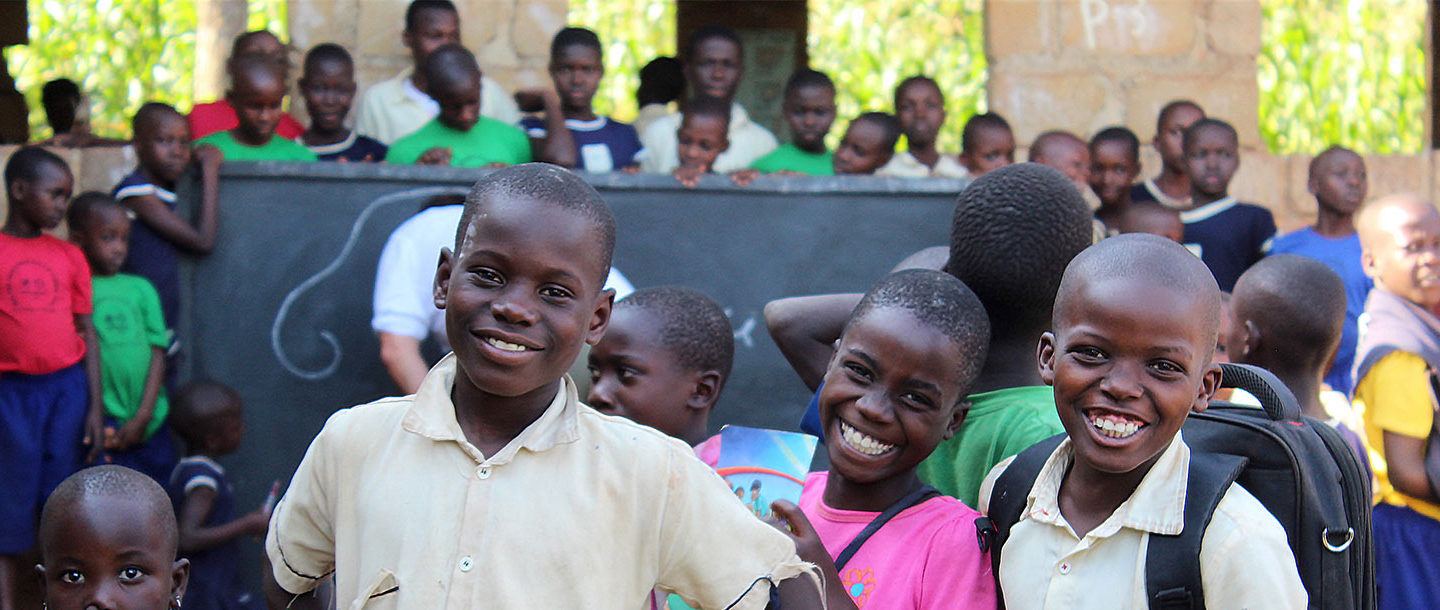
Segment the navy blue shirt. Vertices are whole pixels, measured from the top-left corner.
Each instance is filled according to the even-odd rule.
[[[142,276],[151,282],[158,293],[166,327],[173,330],[177,322],[180,297],[179,270],[179,252],[174,244],[151,228],[144,220],[137,217],[131,228],[128,254],[121,268],[122,272]],[[144,196],[154,196],[174,211],[176,204],[176,195],[164,187],[154,184],[137,169],[123,179],[112,191],[112,197],[134,214],[129,199]]]
[[[379,141],[369,137],[357,134],[353,129],[347,138],[337,143],[325,145],[306,146],[321,161],[370,162],[378,163],[384,161],[389,147]]]
[[[260,597],[244,590],[240,583],[238,571],[242,537],[238,537],[213,548],[184,555],[192,562],[189,584],[183,600],[184,610],[231,610],[239,608],[259,608]],[[200,487],[215,490],[214,502],[202,525],[210,528],[236,520],[235,495],[222,467],[205,456],[188,456],[179,462],[172,473],[167,490],[177,515],[180,514],[186,495]]]
[[[1321,235],[1312,228],[1308,227],[1275,239],[1269,254],[1293,254],[1318,260],[1333,270],[1341,278],[1346,294],[1346,314],[1339,347],[1332,367],[1325,377],[1325,381],[1333,389],[1349,395],[1353,390],[1353,363],[1358,337],[1358,318],[1363,311],[1366,299],[1374,284],[1372,279],[1365,274],[1361,262],[1361,245],[1357,233],[1344,237],[1332,238]]]
[[[638,164],[635,157],[643,149],[634,127],[602,116],[590,121],[567,119],[565,122],[576,144],[577,168],[585,171],[599,173],[613,171]],[[527,117],[521,120],[521,127],[531,139],[543,139],[547,133],[543,120],[535,117]]]
[[[1180,213],[1184,227],[1184,245],[1202,259],[1214,276],[1222,291],[1231,292],[1241,274],[1265,255],[1276,232],[1273,216],[1267,209],[1256,205],[1238,202],[1232,197],[1224,198]]]

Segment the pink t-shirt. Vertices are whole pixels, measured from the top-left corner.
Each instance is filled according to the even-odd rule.
[[[929,499],[898,514],[872,536],[840,572],[841,583],[849,592],[857,607],[863,610],[995,608],[995,587],[989,554],[980,550],[974,521],[982,515],[954,498],[942,496]],[[801,496],[800,507],[815,529],[833,559],[880,513],[836,509],[826,506],[822,500],[829,472],[815,472],[807,477]]]

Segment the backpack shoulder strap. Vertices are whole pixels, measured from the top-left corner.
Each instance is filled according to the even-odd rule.
[[[1013,526],[1018,522],[1027,502],[1030,491],[1046,461],[1065,438],[1063,433],[1044,440],[1016,455],[1014,460],[998,478],[992,490],[988,510],[989,526],[993,528],[993,541],[989,544],[994,574],[998,581],[1001,554],[1001,550]]]
[[[1205,607],[1199,559],[1203,536],[1215,509],[1248,460],[1239,456],[1217,453],[1204,453],[1191,451],[1189,464],[1182,531],[1177,535],[1150,534],[1146,560],[1146,590],[1151,610],[1199,610]]]

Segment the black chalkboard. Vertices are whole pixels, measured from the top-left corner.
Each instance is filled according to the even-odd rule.
[[[212,378],[236,387],[246,400],[247,435],[239,453],[225,460],[243,507],[259,504],[273,479],[287,480],[326,418],[335,410],[395,393],[378,357],[378,343],[369,326],[374,275],[380,251],[390,232],[436,194],[465,192],[485,171],[358,164],[232,163],[222,167],[220,239],[213,254],[185,267],[184,316],[179,330],[186,346],[182,376]],[[837,291],[862,291],[905,256],[923,247],[945,243],[959,181],[868,178],[763,178],[742,189],[722,177],[706,177],[698,189],[683,189],[669,176],[587,175],[613,209],[619,225],[615,264],[638,287],[675,283],[703,290],[728,311],[738,340],[734,373],[710,422],[714,428],[729,423],[794,430],[809,395],[767,335],[761,313],[765,303],[779,297]],[[193,181],[181,194],[188,203],[196,191]]]

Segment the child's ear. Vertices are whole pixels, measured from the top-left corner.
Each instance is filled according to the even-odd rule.
[[[188,585],[188,579],[191,567],[188,559],[184,558],[178,558],[174,563],[172,568],[171,607],[176,610],[179,610],[182,606],[182,601]]]
[[[454,255],[450,248],[446,247],[441,250],[433,283],[433,297],[434,305],[439,309],[445,309],[448,296],[448,288],[454,262]]]
[[[1037,348],[1037,358],[1039,375],[1046,385],[1053,385],[1055,377],[1054,367],[1055,349],[1055,334],[1048,331],[1041,335]]]
[[[1378,278],[1379,274],[1378,266],[1374,252],[1371,248],[1366,248],[1362,247],[1361,258],[1361,262],[1362,270],[1366,276],[1373,280]]]
[[[597,297],[585,341],[590,346],[596,345],[603,336],[608,324],[614,303],[615,291],[609,288],[604,288]]]
[[[1190,411],[1196,413],[1205,411],[1211,401],[1220,388],[1222,380],[1221,368],[1219,364],[1210,364],[1203,373],[1197,394]]]
[[[1242,353],[1230,355],[1231,361],[1242,362],[1248,362],[1249,355],[1259,353],[1259,345],[1263,337],[1258,326],[1251,320],[1248,319],[1243,321],[1238,330],[1243,333],[1243,341],[1241,347]]]
[[[962,398],[955,406],[952,412],[950,420],[947,423],[942,439],[947,440],[951,439],[963,423],[971,407],[971,402]]]
[[[10,183],[7,194],[12,205],[18,201],[23,201],[27,198],[30,191],[30,184],[25,179],[16,179]]]
[[[713,370],[705,370],[697,373],[691,393],[686,402],[686,407],[693,410],[708,410],[714,407],[720,393],[723,377],[719,371]]]

